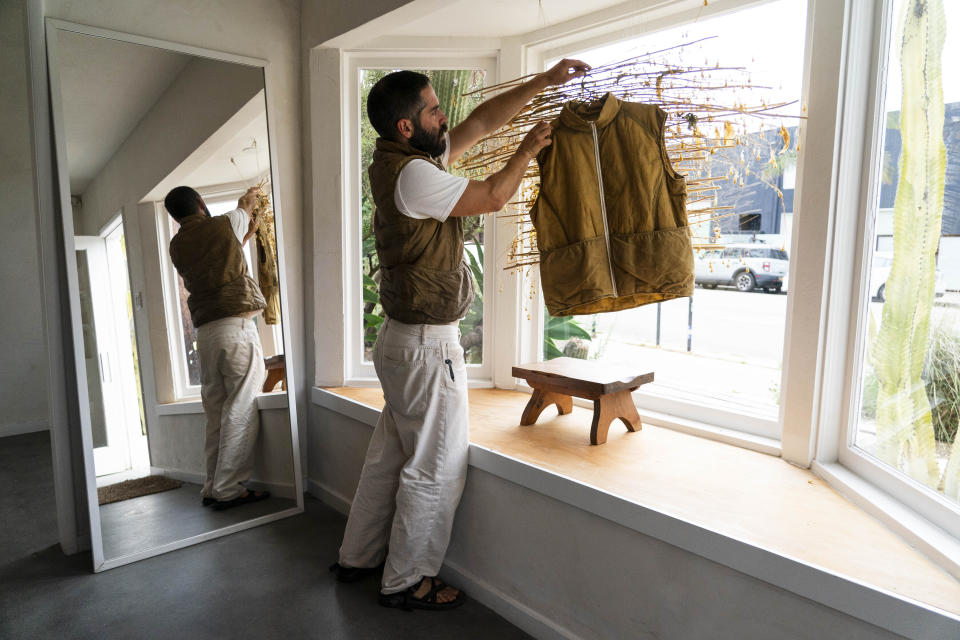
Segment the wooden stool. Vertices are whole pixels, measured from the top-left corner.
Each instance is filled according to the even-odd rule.
[[[520,424],[526,426],[534,424],[544,409],[551,404],[557,405],[560,416],[572,412],[572,396],[594,400],[594,409],[590,438],[593,445],[606,443],[610,423],[618,417],[631,432],[640,430],[643,426],[630,394],[641,385],[654,381],[654,372],[639,374],[620,366],[566,357],[561,357],[545,362],[520,365],[512,368],[512,376],[526,380],[533,389],[533,395],[524,410]]]
[[[265,364],[266,376],[262,390],[264,392],[272,392],[276,386],[277,382],[281,382],[281,389],[286,391],[285,360],[284,354],[282,354],[265,359]]]

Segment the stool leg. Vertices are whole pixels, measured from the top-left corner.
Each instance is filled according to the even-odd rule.
[[[556,404],[560,416],[572,412],[572,396],[546,391],[534,388],[533,393],[524,410],[520,422],[521,426],[526,426],[534,424],[544,409],[551,404]]]
[[[643,427],[629,390],[625,390],[617,393],[606,395],[594,401],[594,411],[591,429],[591,445],[602,444],[606,442],[610,424],[615,419],[619,418],[631,432],[637,431]]]

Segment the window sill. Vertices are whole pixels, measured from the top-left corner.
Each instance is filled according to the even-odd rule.
[[[960,623],[960,583],[860,509],[844,499],[817,476],[774,457],[646,423],[639,434],[630,434],[613,423],[607,444],[595,448],[589,445],[590,412],[577,406],[571,415],[558,417],[548,409],[534,427],[518,427],[518,419],[529,396],[521,392],[476,389],[470,392],[471,429],[470,466],[497,476],[886,629],[908,636],[916,635],[918,620],[925,635],[938,629],[954,634]],[[374,427],[384,401],[378,388],[313,389],[312,402]]]
[[[204,413],[201,400],[197,399],[195,400],[185,400],[172,403],[162,404],[157,405],[157,414],[162,416],[179,415],[200,414]],[[268,393],[261,393],[257,398],[257,406],[259,410],[276,409],[286,409],[288,406],[287,391],[275,391]]]

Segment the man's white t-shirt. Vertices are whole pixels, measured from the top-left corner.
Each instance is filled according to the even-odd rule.
[[[398,178],[394,196],[397,209],[403,214],[415,219],[424,219],[433,218],[441,222],[445,221],[468,185],[469,179],[452,175],[440,169],[428,161],[421,159],[414,159],[405,165]],[[450,149],[449,133],[445,133],[446,149],[440,160],[445,167],[449,159]]]
[[[232,228],[238,240],[242,245],[245,236],[248,230],[250,220],[249,215],[243,208],[238,208],[224,214],[229,220]]]

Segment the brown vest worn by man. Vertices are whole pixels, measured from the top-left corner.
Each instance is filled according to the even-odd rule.
[[[673,169],[663,143],[666,114],[655,105],[621,102],[610,93],[591,103],[573,102],[565,104],[558,119],[553,124],[552,144],[538,154],[541,187],[530,214],[537,232],[542,290],[550,315],[562,316],[614,311],[692,295],[694,287],[693,254],[685,204],[686,187],[684,178]]]
[[[377,252],[381,270],[380,302],[387,316],[405,324],[446,324],[458,321],[464,317],[474,297],[473,281],[469,268],[464,260],[463,225],[461,218],[449,218],[442,223],[434,219],[414,219],[401,213],[396,207],[394,196],[400,172],[407,163],[415,159],[425,159],[444,171],[441,162],[405,143],[394,142],[379,138],[377,142],[372,163],[368,170],[375,207],[373,223]]]
[[[202,214],[195,214],[182,219],[179,230],[170,243],[170,256],[190,295],[187,301],[195,327],[223,318],[238,316],[265,308],[266,302],[257,284],[250,278],[240,242],[234,232],[229,219],[225,216],[208,217]]]

